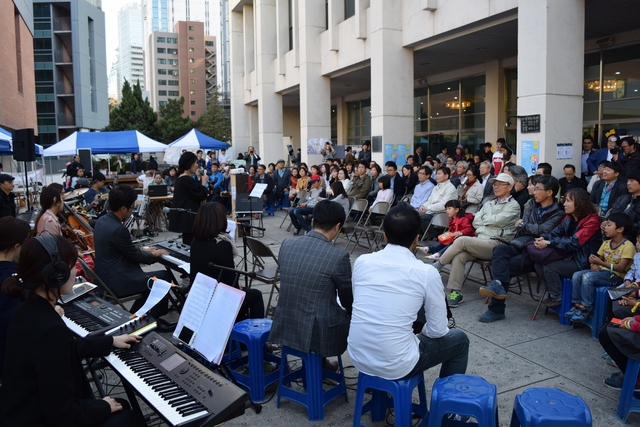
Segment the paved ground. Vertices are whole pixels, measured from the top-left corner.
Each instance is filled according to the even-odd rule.
[[[591,339],[591,330],[585,327],[576,329],[558,324],[558,314],[551,312],[547,315],[541,310],[536,321],[531,320],[536,304],[526,292],[521,295],[509,294],[507,301],[507,319],[491,324],[484,324],[477,321],[477,316],[486,310],[484,299],[477,292],[479,284],[469,281],[463,287],[465,301],[458,308],[453,309],[457,327],[466,332],[471,340],[468,373],[481,376],[498,387],[500,426],[509,426],[514,397],[530,387],[556,387],[583,398],[592,411],[593,425],[597,427],[622,425],[615,416],[619,392],[608,388],[603,383],[603,379],[617,370],[607,365],[601,357],[601,348],[598,342]],[[324,420],[320,422],[309,422],[305,408],[293,402],[283,400],[280,408],[276,408],[273,393],[268,393],[261,414],[256,414],[250,409],[242,416],[227,422],[227,426],[352,426],[353,403],[355,399],[357,371],[351,367],[346,369],[349,404],[340,398],[326,406]],[[277,254],[282,240],[293,235],[278,227],[284,215],[279,211],[275,217],[264,217],[264,226],[268,229],[262,239]],[[431,387],[438,374],[438,368],[433,368],[425,373],[428,399]],[[640,426],[640,414],[630,414],[628,425]],[[167,240],[177,237],[174,233],[161,233],[155,240]],[[255,284],[263,293],[266,303],[270,286]],[[385,426],[386,422],[371,423],[367,414],[362,421],[372,426]],[[351,258],[353,262],[366,249],[357,247]],[[476,266],[471,277],[481,281],[482,275]],[[344,366],[351,366],[349,355],[345,352],[343,359]],[[241,240],[238,241],[239,252],[242,252]],[[339,246],[344,247],[345,241],[339,241]],[[447,275],[443,274],[443,279],[446,284]],[[106,376],[113,381],[112,374]],[[169,315],[177,317],[177,312]],[[159,422],[153,425],[164,425]]]

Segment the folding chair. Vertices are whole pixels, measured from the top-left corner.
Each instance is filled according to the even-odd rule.
[[[413,194],[405,194],[400,200],[400,202],[405,202],[410,203],[410,202],[412,198]]]
[[[307,194],[307,190],[301,190],[296,196],[293,200],[290,207],[285,207],[281,209],[285,212],[285,215],[281,223],[279,228],[283,228],[282,227],[287,219],[289,219],[289,224],[286,230],[288,232],[290,231],[291,225],[289,214],[290,210],[295,208],[302,199],[306,198]]]
[[[372,246],[369,237],[369,233],[371,233],[373,239],[375,237],[374,232],[382,228],[382,222],[378,225],[372,225],[371,220],[377,216],[383,216],[383,220],[390,208],[391,204],[387,202],[380,202],[373,206],[373,207],[367,216],[366,222],[354,226],[353,232],[348,241],[345,250],[348,250],[348,247],[353,237],[357,236],[351,254],[358,245],[360,239],[363,233],[367,240],[368,246],[366,247],[370,250]]]
[[[420,240],[417,244],[417,246],[427,246],[431,244],[436,243],[434,242],[425,240],[427,236],[429,231],[432,227],[441,228],[447,229],[450,219],[445,212],[435,214],[432,218],[431,221],[427,227]]]
[[[253,256],[253,267],[252,272],[255,276],[249,282],[249,286],[250,288],[254,278],[262,282],[272,285],[269,296],[268,302],[265,313],[268,315],[272,300],[274,290],[279,291],[277,284],[280,280],[279,262],[275,255],[268,246],[255,238],[247,237],[247,245]],[[272,258],[276,265],[266,266],[265,262],[265,258]]]
[[[348,234],[349,230],[353,230],[355,226],[361,224],[365,216],[368,206],[368,201],[365,199],[357,199],[352,205],[348,215],[347,216],[345,222],[340,229],[336,237],[333,241],[334,244],[340,236],[347,237],[346,234]],[[357,215],[357,220],[352,219],[354,215]]]
[[[91,268],[80,256],[78,261],[82,267],[87,277],[95,282],[103,292],[102,299],[107,301],[111,300],[113,301],[126,311],[130,311],[123,304],[127,302],[136,300],[142,296],[142,294],[137,294],[121,298],[117,297],[113,291],[107,286]]]

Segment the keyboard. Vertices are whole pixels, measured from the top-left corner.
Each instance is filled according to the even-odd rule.
[[[134,319],[131,319],[131,314],[118,306],[111,304],[100,298],[91,294],[87,294],[72,301],[62,306],[66,314],[62,318],[66,325],[77,335],[81,337],[100,336],[113,329],[128,324],[141,327],[154,321],[150,317]]]
[[[162,259],[173,265],[177,268],[177,267],[182,265],[186,262],[182,260],[171,255],[166,254],[161,256]]]
[[[247,393],[224,378],[210,371],[188,355],[178,349],[170,342],[155,332],[150,332],[136,345],[129,349],[115,349],[105,360],[119,376],[125,380],[148,405],[171,426],[190,427],[214,426],[243,414],[248,397]]]

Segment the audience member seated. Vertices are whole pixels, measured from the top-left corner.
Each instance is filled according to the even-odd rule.
[[[604,164],[608,162],[604,159],[598,166],[596,172],[592,175],[587,187],[586,191],[590,194],[592,193],[594,185],[600,180],[602,179],[602,173],[604,168]]]
[[[450,274],[447,286],[449,307],[457,307],[463,300],[462,287],[466,263],[477,259],[490,260],[493,248],[501,243],[509,243],[513,238],[516,232],[513,226],[520,216],[520,207],[510,194],[514,184],[513,178],[506,173],[502,173],[492,180],[496,200],[484,204],[474,217],[473,225],[476,230],[476,237],[469,237],[465,236],[457,238],[433,266],[439,270],[445,265],[451,264]]]
[[[586,190],[587,184],[585,180],[581,178],[576,176],[575,166],[571,164],[566,164],[563,169],[564,171],[564,177],[559,179],[560,191],[560,196],[565,195],[567,191],[573,188],[582,188]]]
[[[368,171],[370,175],[372,188],[371,189],[367,196],[367,201],[368,199],[369,204],[373,203],[376,197],[379,190],[378,179],[382,176],[382,172],[381,167],[377,164],[373,164]]]
[[[347,192],[348,194],[351,189],[351,181],[345,168],[341,168],[338,170],[338,174],[337,176],[339,181],[342,182],[343,186]]]
[[[413,252],[420,236],[421,221],[417,212],[408,204],[400,203],[389,211],[383,225],[385,239],[388,243],[384,249],[375,253],[362,255],[355,261],[353,277],[353,310],[348,341],[348,351],[354,365],[360,372],[392,380],[411,377],[441,363],[439,378],[455,374],[464,374],[467,368],[469,340],[463,330],[447,328],[447,310],[441,280],[436,270],[416,259]],[[426,315],[426,323],[419,334],[414,334],[413,324],[422,307]]]
[[[331,189],[332,195],[330,200],[340,205],[343,209],[345,213],[345,217],[349,213],[350,207],[350,203],[347,195],[341,182],[340,181],[336,181],[332,184]]]
[[[325,357],[341,355],[346,349],[353,298],[351,284],[351,265],[348,253],[331,244],[345,220],[345,215],[341,206],[328,200],[319,201],[313,210],[313,231],[299,238],[284,240],[279,251],[280,273],[280,291],[269,338],[270,342],[283,345],[305,353],[313,351]],[[329,367],[335,370],[335,365]]]
[[[472,225],[473,219],[473,214],[466,213],[459,200],[450,200],[445,203],[446,214],[450,218],[447,231],[438,237],[438,242],[421,250],[427,254],[426,259],[438,260],[439,258],[453,242],[457,237],[466,236],[475,237],[475,231]],[[446,239],[443,244],[441,238]]]
[[[464,184],[466,180],[466,172],[469,167],[469,163],[463,160],[459,160],[455,165],[455,170],[452,169],[453,173],[450,179],[452,184],[457,188],[462,184]]]
[[[235,287],[244,291],[246,295],[235,322],[250,318],[264,318],[264,305],[261,290],[240,287],[240,280],[242,276],[237,281],[234,272],[212,268],[210,263],[231,268],[235,268],[234,258],[238,253],[235,245],[231,237],[226,231],[227,227],[226,209],[219,203],[213,202],[204,205],[200,208],[194,221],[193,230],[194,237],[191,244],[190,271],[190,280],[192,284],[198,273],[202,273],[223,283]]]
[[[309,181],[311,187],[305,199],[300,201],[296,208],[291,209],[288,213],[295,228],[294,235],[298,236],[303,228],[307,232],[312,230],[305,217],[312,213],[315,206],[321,199],[326,197],[326,192],[322,185],[322,179],[319,175],[314,174]]]
[[[621,144],[620,146],[624,153],[624,157],[620,161],[623,167],[623,175],[626,175],[632,171],[640,167],[640,151],[637,150],[638,146],[636,142],[633,137],[625,137],[621,139]]]
[[[464,208],[465,212],[471,214],[475,214],[478,210],[483,197],[483,189],[480,180],[480,172],[475,166],[471,166],[465,171],[466,177],[463,183],[458,186],[457,191],[458,199]]]
[[[527,189],[528,183],[528,176],[524,168],[520,166],[516,165],[509,166],[508,173],[514,178],[514,186],[511,192],[511,194],[516,201],[520,206],[521,212],[521,216],[524,211],[524,205],[532,198]]]
[[[388,175],[384,175],[378,180],[378,184],[380,189],[375,200],[372,204],[369,210],[371,211],[375,205],[381,202],[386,202],[390,204],[393,202],[394,196],[393,192],[390,188],[390,182],[391,180]]]
[[[413,194],[413,191],[418,181],[417,174],[413,172],[412,164],[407,164],[402,167],[402,175],[405,181],[406,190],[406,194]]]
[[[415,208],[413,209],[419,210],[422,204],[426,203],[430,196],[435,185],[431,180],[432,170],[429,166],[423,166],[419,168],[417,173],[418,179],[418,183],[414,189],[414,193],[410,201],[411,206]]]
[[[640,168],[637,168],[630,171],[626,178],[628,194],[623,195],[614,201],[613,205],[607,213],[607,217],[615,213],[624,213],[628,215],[632,221],[633,227],[629,234],[631,237],[640,233]]]
[[[607,212],[613,205],[618,198],[628,194],[625,181],[619,178],[622,171],[622,166],[616,162],[608,162],[603,165],[602,179],[594,185],[590,198],[590,202],[601,207],[600,215],[605,216]]]
[[[492,169],[492,164],[488,161],[484,161],[480,163],[479,169],[482,180],[481,183],[483,187],[483,199],[481,203],[484,204],[485,202],[494,198],[493,188],[489,180],[496,177],[491,173]],[[490,143],[488,143],[490,147]]]
[[[589,267],[589,255],[597,251],[601,243],[600,223],[593,204],[589,200],[585,190],[576,188],[568,191],[565,196],[564,209],[566,215],[562,222],[550,232],[541,234],[539,238],[535,238],[533,246],[538,250],[551,248],[556,250],[546,255],[544,264],[536,263],[535,268],[538,274],[546,283],[550,296],[542,301],[546,307],[556,307],[561,305],[562,277],[569,278],[577,271],[583,270]]]
[[[109,206],[110,212],[97,221],[94,229],[95,255],[95,272],[117,297],[125,297],[137,294],[143,294],[133,304],[130,310],[133,314],[142,306],[150,292],[150,278],[155,277],[168,281],[172,278],[166,270],[143,271],[139,264],[152,264],[156,262],[156,258],[169,253],[165,250],[156,248],[152,246],[147,248],[139,248],[134,245],[131,239],[131,235],[123,223],[132,213],[137,197],[135,190],[130,186],[120,186],[113,189],[109,194]],[[159,330],[169,331],[173,326],[159,318],[168,312],[168,298],[164,297],[149,313],[158,320]]]
[[[536,171],[536,174],[541,175],[552,175],[552,165],[548,163],[544,162],[538,163],[538,167]]]
[[[63,210],[64,206],[59,189],[53,186],[47,186],[49,187],[44,187],[40,196],[40,203],[42,211],[37,216],[35,221],[36,225],[36,231],[38,235],[48,234],[53,236],[62,235],[61,225],[58,216]]]
[[[559,186],[558,181],[555,177],[548,175],[533,175],[534,189],[532,203],[529,203],[524,212],[523,218],[515,221],[516,237],[508,244],[500,244],[493,248],[492,265],[492,270],[493,279],[488,286],[482,286],[479,291],[482,296],[491,298],[487,311],[478,318],[481,322],[487,323],[505,319],[505,305],[510,279],[519,275],[534,271],[534,266],[530,258],[523,253],[525,245],[544,233],[548,233],[558,225],[565,215],[555,199]]]
[[[392,161],[388,161],[385,165],[387,174],[391,180],[391,188],[395,196],[395,200],[399,201],[404,195],[406,187],[404,178],[398,174],[397,167],[396,163]]]
[[[364,162],[359,162],[354,174],[354,176],[350,184],[351,186],[349,190],[346,190],[349,197],[353,197],[357,199],[366,199],[370,192],[371,191],[372,181],[367,172],[367,164]]]
[[[418,210],[422,223],[422,230],[426,229],[434,216],[438,213],[445,212],[445,203],[450,200],[457,199],[457,192],[455,187],[451,183],[449,179],[451,173],[449,168],[445,167],[440,167],[436,172],[436,178],[437,184],[433,189],[427,201],[422,204]]]
[[[296,184],[296,192],[294,195],[303,190],[307,190],[309,186],[309,183],[310,177],[308,174],[308,170],[304,167],[300,167],[299,172],[299,177]]]
[[[604,222],[602,227],[605,240],[600,247],[597,253],[589,255],[590,269],[578,271],[572,275],[572,295],[571,299],[572,305],[570,311],[564,314],[575,323],[580,323],[591,317],[594,304],[596,286],[617,286],[622,282],[632,263],[636,252],[634,244],[625,237],[631,229],[631,223],[628,215],[621,213],[614,213]]]
[[[609,161],[613,160],[613,155],[610,150],[617,148],[619,149],[620,142],[617,134],[608,135],[606,147],[601,148],[594,153],[587,159],[587,163],[590,173],[595,173],[595,172],[602,161]]]

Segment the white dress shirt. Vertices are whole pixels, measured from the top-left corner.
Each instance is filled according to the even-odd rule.
[[[413,323],[420,307],[425,306],[426,321],[421,333],[430,338],[440,338],[449,332],[444,290],[440,276],[435,269],[419,260],[405,247],[389,244],[381,251],[360,256],[355,263],[352,278],[352,285],[354,301],[348,341],[348,351],[355,367],[361,372],[387,379],[396,379],[404,377],[415,367],[419,358],[419,340],[413,332]]]

